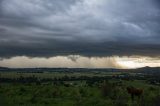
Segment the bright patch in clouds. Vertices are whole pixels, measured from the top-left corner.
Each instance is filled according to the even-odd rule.
[[[160,67],[160,59],[158,58],[144,57],[134,57],[136,58],[130,57],[121,57],[123,58],[119,58],[117,61],[117,65],[118,64],[121,66],[129,68],[137,68],[149,66],[152,67]]]

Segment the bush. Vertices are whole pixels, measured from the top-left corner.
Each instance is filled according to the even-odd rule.
[[[107,96],[111,96],[113,89],[110,83],[109,83],[105,81],[104,81],[101,86],[101,88],[102,96],[107,97]]]

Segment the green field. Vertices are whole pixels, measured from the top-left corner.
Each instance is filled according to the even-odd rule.
[[[158,106],[157,104],[159,103],[160,97],[160,86],[158,86],[150,84],[145,80],[138,80],[134,79],[134,80],[112,79],[108,79],[106,80],[96,81],[92,81],[92,83],[87,83],[91,80],[87,81],[88,80],[65,81],[53,81],[49,81],[37,83],[38,82],[25,83],[21,83],[13,81],[14,82],[5,82],[1,81],[0,86],[0,106]],[[107,76],[116,75],[119,73],[97,73],[99,74],[91,73],[57,73],[22,73],[8,72],[4,72],[6,73],[1,73],[1,78],[8,78],[15,79],[23,76],[24,77],[29,77],[33,76],[37,78],[50,78],[67,76],[69,77],[73,76],[77,77],[82,76],[87,76],[91,77],[96,76]],[[143,89],[143,94],[141,98],[136,97],[132,100],[126,89],[129,85],[134,87]]]

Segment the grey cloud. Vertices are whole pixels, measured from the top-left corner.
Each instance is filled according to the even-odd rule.
[[[0,3],[0,57],[6,58],[8,57],[21,56],[23,55],[33,57],[48,57],[60,55],[73,55],[96,56],[111,56],[115,55],[122,56],[138,55],[153,56],[159,56],[160,52],[160,4],[158,0],[136,0],[132,1],[124,0],[118,1],[120,0],[44,0],[1,0]]]

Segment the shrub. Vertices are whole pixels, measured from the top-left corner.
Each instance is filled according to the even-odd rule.
[[[102,96],[106,97],[111,95],[113,89],[112,88],[111,84],[105,81],[104,81],[102,85],[101,84],[101,88]]]

